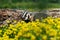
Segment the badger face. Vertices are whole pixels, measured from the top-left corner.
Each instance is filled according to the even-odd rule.
[[[28,13],[24,13],[22,17],[24,20],[29,20],[30,14]]]
[[[30,22],[32,18],[32,14],[31,14],[26,11],[23,15],[22,17],[25,22]]]

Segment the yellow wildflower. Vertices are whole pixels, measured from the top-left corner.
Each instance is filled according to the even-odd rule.
[[[31,35],[31,40],[36,40],[36,37],[33,35]]]
[[[57,28],[60,29],[60,25],[57,25]]]
[[[47,40],[47,36],[45,35],[43,35],[42,38],[42,40]]]
[[[2,31],[3,30],[0,30],[0,34]]]
[[[56,38],[50,38],[50,40],[56,40]]]
[[[31,35],[31,33],[26,33],[28,34],[24,34],[23,37],[30,37]]]
[[[10,23],[10,21],[8,20],[5,21],[8,23]]]

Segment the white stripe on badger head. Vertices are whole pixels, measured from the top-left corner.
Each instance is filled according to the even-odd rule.
[[[29,19],[27,18],[29,17],[25,17],[25,20]]]
[[[29,13],[28,13],[25,18],[25,20],[29,19],[30,15]]]
[[[23,17],[27,14],[27,10],[26,13],[25,11],[22,17],[25,18]]]
[[[28,18],[28,14],[26,14],[25,19],[26,21]]]

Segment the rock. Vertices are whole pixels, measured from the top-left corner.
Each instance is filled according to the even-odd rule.
[[[4,9],[0,9],[0,22],[4,22],[2,23],[6,22],[4,21],[10,18],[11,21],[12,19],[15,20],[20,20],[21,18],[21,14],[23,13],[19,12],[16,12],[19,10],[15,11],[17,10],[13,10],[9,9],[9,10]]]
[[[59,17],[60,19],[60,9],[58,8],[56,9],[50,9],[46,11],[48,11],[47,14],[52,17],[54,18],[58,18]]]

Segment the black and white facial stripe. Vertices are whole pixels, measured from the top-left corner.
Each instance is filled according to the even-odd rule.
[[[26,10],[23,14],[22,18],[25,20],[29,20],[30,15]]]
[[[27,12],[28,11],[24,11],[22,18],[24,18],[26,16]]]

